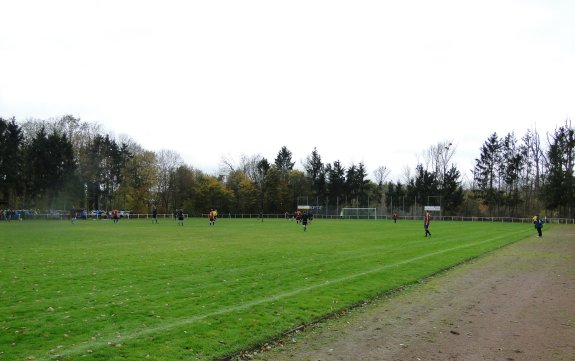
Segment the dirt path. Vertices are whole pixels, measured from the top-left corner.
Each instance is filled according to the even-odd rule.
[[[323,360],[507,360],[575,360],[575,226],[555,226],[540,238],[534,237],[510,246],[445,273],[387,300],[383,300],[354,311],[348,316],[321,324],[310,330],[297,334],[283,347],[275,347],[270,351],[253,355],[256,360]]]

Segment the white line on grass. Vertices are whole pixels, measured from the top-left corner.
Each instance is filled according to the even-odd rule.
[[[323,282],[255,300],[238,305],[225,308],[205,314],[183,319],[167,324],[161,325],[132,332],[121,337],[113,337],[113,342],[118,343],[148,335],[157,333],[193,323],[208,318],[238,311],[242,311],[254,306],[276,301],[299,294],[300,293],[335,284],[382,271],[386,269],[395,267],[418,261],[426,258],[461,249],[475,246],[494,241],[509,236],[509,233],[504,236],[492,238],[471,244],[462,245],[422,255],[392,264],[385,265],[366,271],[341,277],[336,279],[324,281]],[[37,360],[41,361],[64,357],[75,354],[83,353],[93,349],[100,348],[108,345],[108,341],[101,340],[99,341],[92,341],[64,350],[60,349],[58,354],[38,359]]]

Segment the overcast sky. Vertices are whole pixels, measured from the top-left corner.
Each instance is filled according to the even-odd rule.
[[[316,146],[325,164],[339,159],[345,166],[363,161],[370,173],[380,165],[390,168],[394,179],[400,179],[406,166],[414,169],[423,150],[448,139],[456,148],[455,163],[464,174],[470,171],[484,141],[494,132],[501,136],[514,131],[519,138],[535,127],[544,135],[575,115],[575,1],[438,0],[386,1],[281,1],[69,0],[0,0],[0,115],[23,121],[30,118],[47,119],[69,114],[100,125],[116,135],[127,134],[148,150],[170,149],[179,153],[187,164],[214,174],[223,156],[234,158],[259,153],[272,162],[283,145],[291,150],[298,167]]]

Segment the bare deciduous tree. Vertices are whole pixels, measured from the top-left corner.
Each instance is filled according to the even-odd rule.
[[[377,187],[377,193],[378,201],[381,205],[385,204],[385,200],[384,185],[391,172],[392,171],[385,166],[379,166],[373,173],[374,175]]]
[[[161,202],[164,211],[169,211],[169,203],[170,197],[173,191],[173,187],[174,175],[178,167],[182,165],[183,161],[180,155],[174,151],[170,150],[161,150],[156,154],[158,170],[157,172],[158,176],[158,183],[156,189],[157,189],[158,197]]]
[[[263,180],[262,174],[258,169],[260,162],[264,159],[262,155],[257,154],[250,156],[244,154],[241,156],[239,168],[245,173],[248,178],[257,184],[260,184]]]
[[[443,184],[443,179],[448,169],[456,150],[456,148],[451,140],[444,140],[424,151],[423,156],[425,169],[431,171],[437,178],[440,184]]]
[[[391,170],[385,166],[378,166],[373,173],[377,184],[384,184],[389,176],[391,172]]]
[[[232,173],[236,170],[235,162],[232,156],[230,155],[225,155],[227,156],[222,156],[221,161],[220,159],[219,172],[220,174],[229,175]]]

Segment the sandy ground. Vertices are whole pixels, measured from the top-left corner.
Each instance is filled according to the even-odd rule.
[[[325,322],[291,336],[266,352],[250,353],[246,358],[261,360],[309,360],[313,361],[346,360],[575,360],[575,226],[556,226],[549,230],[545,229],[543,238],[533,237],[509,246],[442,274],[396,295],[360,308],[341,318]]]

